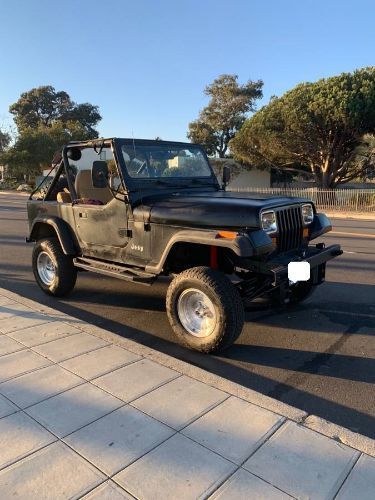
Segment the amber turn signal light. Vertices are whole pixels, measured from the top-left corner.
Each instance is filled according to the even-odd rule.
[[[219,231],[216,236],[216,238],[234,239],[238,236],[238,234],[234,232],[228,231]]]
[[[303,231],[303,238],[308,238],[309,234],[309,230],[308,228],[304,228]]]

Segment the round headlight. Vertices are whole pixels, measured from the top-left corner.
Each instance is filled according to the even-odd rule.
[[[306,226],[307,225],[311,224],[314,218],[314,214],[312,205],[310,204],[305,204],[303,205],[302,206],[302,214],[303,222]]]
[[[268,212],[263,212],[261,215],[261,222],[262,228],[265,232],[270,233],[278,232],[277,231],[277,225],[276,216],[274,211],[266,211]]]

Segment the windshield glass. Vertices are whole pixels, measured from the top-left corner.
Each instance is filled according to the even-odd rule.
[[[133,178],[190,178],[203,177],[210,178],[212,175],[211,170],[205,157],[201,149],[196,146],[185,146],[177,147],[166,144],[138,145],[135,143],[122,145],[122,153],[126,170],[129,176]]]

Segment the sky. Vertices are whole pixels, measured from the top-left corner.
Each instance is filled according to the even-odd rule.
[[[88,102],[98,105],[103,118],[97,127],[102,137],[161,138],[165,140],[185,140],[189,122],[195,119],[208,100],[203,91],[206,85],[223,73],[237,74],[240,82],[262,79],[264,96],[257,108],[267,103],[272,95],[280,95],[302,81],[312,81],[375,64],[375,2],[371,0],[229,0],[62,0],[0,0],[0,127],[9,127],[12,121],[7,108],[19,98],[21,93],[41,85],[52,85],[58,90],[65,90],[77,103]]]

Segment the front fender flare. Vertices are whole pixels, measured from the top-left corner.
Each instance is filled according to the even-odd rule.
[[[146,267],[146,271],[157,274],[161,272],[171,249],[175,244],[179,242],[199,244],[227,248],[233,251],[237,256],[246,258],[265,253],[270,253],[273,249],[272,240],[263,230],[255,231],[249,234],[239,233],[237,237],[233,239],[223,238],[217,237],[219,231],[213,231],[181,230],[172,236],[168,242],[158,263],[152,263]]]
[[[316,213],[314,216],[313,222],[310,227],[310,240],[316,239],[318,237],[332,230],[332,225],[329,219],[325,214],[321,213]]]
[[[64,254],[69,255],[78,255],[78,245],[75,241],[70,228],[67,223],[57,217],[50,216],[48,217],[39,217],[34,220],[31,227],[29,236],[26,239],[27,242],[32,242],[37,240],[41,227],[47,225],[52,227],[58,239]]]

